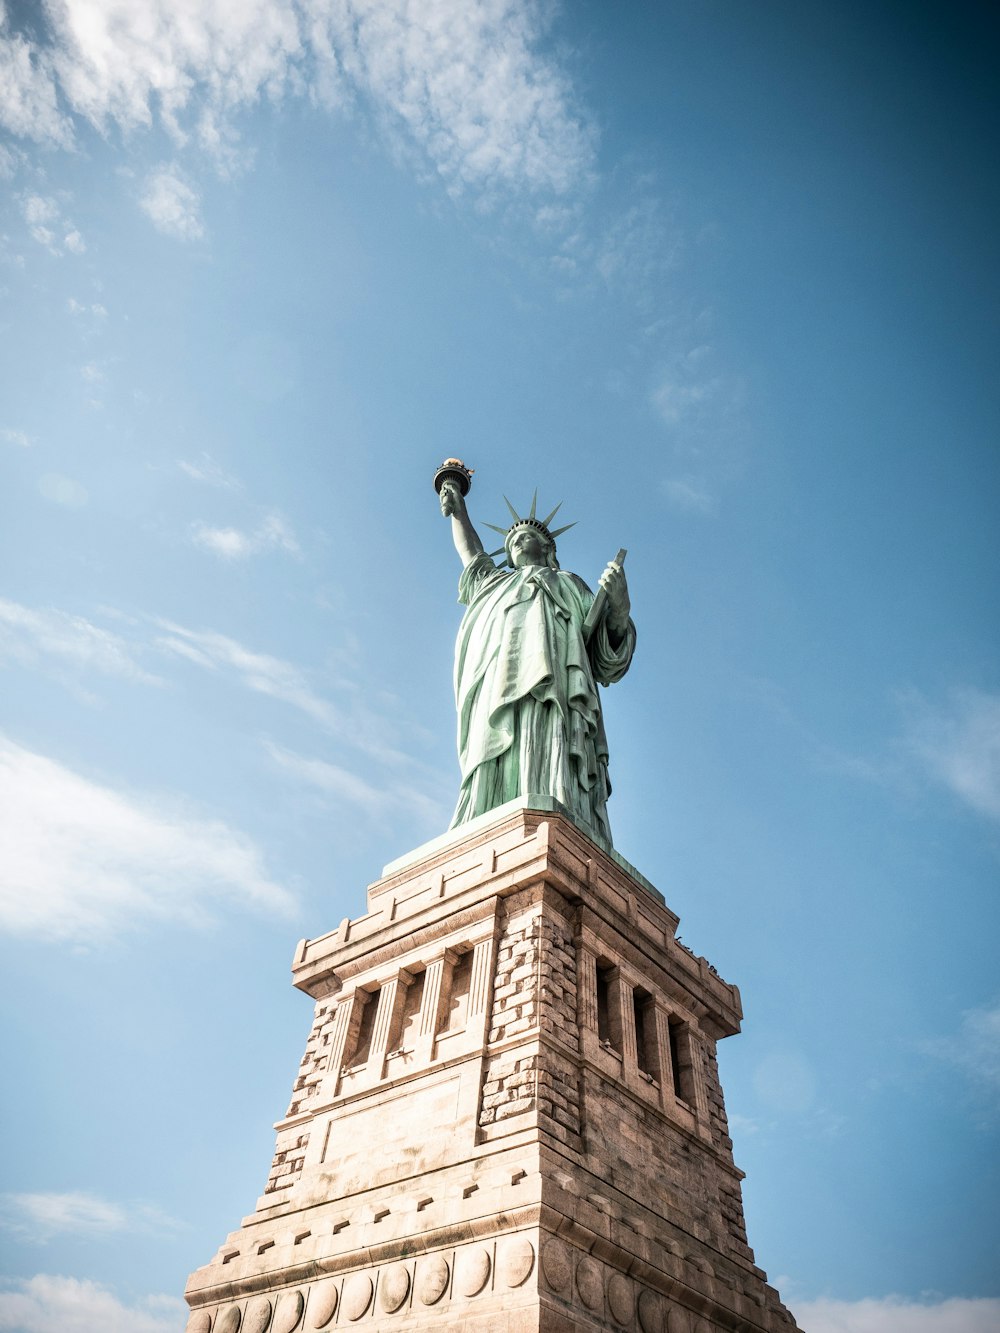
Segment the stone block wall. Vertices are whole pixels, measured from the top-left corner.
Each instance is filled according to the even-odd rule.
[[[480,1126],[490,1125],[533,1110],[536,1104],[539,1056],[535,1053],[522,1058],[510,1057],[501,1057],[487,1061],[479,1120]]]
[[[524,911],[521,903],[512,903],[507,911],[499,942],[491,1018],[488,1040],[491,1045],[528,1031],[537,1025],[539,1013],[539,971],[541,963],[543,929],[540,911]]]
[[[293,1088],[292,1098],[286,1113],[286,1118],[291,1118],[299,1114],[317,1091],[322,1078],[329,1066],[330,1047],[336,1010],[336,1005],[318,1001],[315,1007],[314,1019]]]
[[[489,1046],[502,1046],[519,1037],[529,1044],[486,1056],[479,1126],[488,1127],[526,1112],[536,1112],[547,1129],[561,1139],[580,1133],[580,1115],[576,1062],[549,1048],[540,1057],[537,1042],[544,1039],[547,1047],[557,1045],[575,1054],[579,1051],[580,1041],[577,1014],[577,969],[574,937],[569,925],[534,894],[511,899],[503,915],[497,955],[497,967],[488,1037]]]
[[[542,1029],[571,1051],[578,1052],[580,1048],[578,1016],[578,986],[576,945],[572,928],[560,917],[549,913],[541,922],[542,957],[539,972],[539,985],[542,1010]]]
[[[733,1143],[728,1131],[728,1122],[719,1072],[715,1042],[705,1041],[703,1045],[703,1076],[706,1088],[713,1142],[724,1159],[732,1162]],[[741,1186],[742,1175],[734,1166],[732,1179],[723,1175],[719,1186],[720,1208],[727,1228],[730,1248],[749,1262],[754,1264],[754,1252],[748,1245]]]
[[[329,1067],[331,1042],[336,1012],[336,1004],[319,1001],[315,1006],[313,1020],[285,1119],[299,1121],[293,1126],[281,1125],[278,1130],[275,1150],[264,1191],[266,1196],[294,1185],[301,1174],[310,1134],[303,1130],[300,1118],[308,1111],[310,1102],[315,1099],[322,1080]]]
[[[294,1185],[301,1174],[309,1141],[308,1132],[293,1136],[291,1135],[279,1137],[278,1146],[273,1158],[264,1194],[270,1194]]]
[[[733,1144],[728,1131],[728,1121],[719,1072],[716,1045],[713,1041],[705,1040],[702,1045],[702,1075],[707,1095],[712,1141],[720,1151],[732,1154]]]

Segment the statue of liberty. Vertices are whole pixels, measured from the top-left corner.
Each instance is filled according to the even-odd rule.
[[[595,836],[612,843],[606,807],[610,789],[607,746],[597,685],[611,685],[628,671],[636,639],[621,551],[602,573],[596,598],[580,577],[559,569],[555,539],[571,525],[551,531],[550,526],[559,506],[543,520],[536,517],[537,494],[526,517],[519,516],[508,500],[512,521],[507,529],[488,525],[503,536],[504,546],[488,555],[465,506],[472,475],[459,460],[449,459],[434,474],[443,516],[450,517],[454,542],[463,564],[458,600],[467,607],[457,637],[454,675],[462,783],[452,828],[520,796],[550,795]]]

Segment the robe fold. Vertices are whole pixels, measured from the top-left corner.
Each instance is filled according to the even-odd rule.
[[[597,684],[613,684],[627,672],[635,646],[635,628],[631,620],[621,646],[613,648],[603,619],[585,645],[581,629],[595,597],[578,576],[539,565],[512,570],[499,568],[482,553],[466,564],[459,582],[459,601],[467,606],[458,634],[455,663],[455,687],[462,786],[452,828],[516,797],[547,794],[559,801],[579,820],[610,843],[606,804],[609,793],[608,754]]]

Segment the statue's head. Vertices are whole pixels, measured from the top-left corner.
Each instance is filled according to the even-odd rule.
[[[515,568],[544,565],[558,570],[555,541],[545,525],[535,519],[525,519],[511,526],[506,535],[504,546],[508,564]]]
[[[504,537],[503,551],[507,562],[512,568],[531,566],[544,566],[557,570],[559,566],[556,556],[556,538],[574,525],[570,524],[553,531],[548,527],[559,508],[559,504],[544,520],[536,518],[537,491],[533,498],[529,514],[522,518],[504,496],[513,521],[509,528],[486,524]],[[502,552],[498,551],[491,554],[498,555]]]

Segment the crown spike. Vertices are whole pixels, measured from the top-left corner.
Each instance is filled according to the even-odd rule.
[[[485,521],[483,525],[489,528],[495,532],[505,537],[509,529],[500,526],[494,525]]]
[[[558,529],[551,532],[550,535],[553,541],[560,535],[577,525],[575,520],[574,522],[566,525]]]
[[[505,502],[515,522],[522,522],[521,518],[507,497],[504,495]]]
[[[547,528],[558,511],[561,507],[562,501],[560,501],[547,517],[543,521],[544,526]]]
[[[536,518],[537,498],[537,487],[536,487],[533,494],[529,516],[532,520]]]

